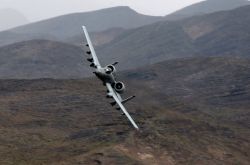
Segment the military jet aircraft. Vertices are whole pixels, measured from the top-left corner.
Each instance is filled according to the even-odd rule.
[[[86,59],[91,63],[90,66],[91,67],[95,68],[94,74],[100,79],[107,88],[107,98],[113,98],[114,102],[109,103],[113,106],[117,105],[120,106],[115,109],[120,110],[121,110],[123,114],[127,117],[135,129],[139,130],[139,128],[132,118],[123,105],[123,103],[127,102],[135,97],[136,96],[132,96],[126,99],[122,99],[121,95],[120,94],[124,92],[125,88],[125,84],[119,81],[118,80],[117,82],[114,74],[116,71],[115,65],[119,64],[118,63],[118,62],[102,67],[95,52],[94,48],[90,39],[89,35],[85,26],[82,26],[87,42],[85,46],[89,48],[89,50],[85,53],[91,56],[90,57]]]

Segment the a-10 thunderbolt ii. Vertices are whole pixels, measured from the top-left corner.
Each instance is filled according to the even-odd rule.
[[[91,56],[90,57],[86,59],[91,63],[90,66],[91,67],[95,68],[94,74],[100,79],[107,88],[107,98],[113,98],[115,102],[111,102],[111,105],[114,106],[117,104],[119,107],[115,108],[118,110],[121,110],[123,114],[127,117],[135,129],[139,130],[139,128],[133,119],[127,111],[123,104],[124,103],[134,98],[136,96],[132,96],[126,99],[122,99],[121,95],[120,94],[124,92],[125,88],[125,84],[119,81],[118,80],[117,82],[114,74],[116,71],[115,65],[119,63],[118,62],[102,67],[95,52],[93,45],[90,39],[89,35],[85,26],[82,26],[87,42],[85,46],[89,48],[89,50],[85,53]]]

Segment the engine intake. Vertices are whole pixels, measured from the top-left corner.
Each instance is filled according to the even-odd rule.
[[[116,72],[116,69],[114,65],[110,65],[106,66],[106,69],[105,70],[106,74],[110,74]]]
[[[119,93],[123,93],[125,89],[125,87],[124,83],[120,82],[116,82],[114,85],[114,87],[115,91]]]

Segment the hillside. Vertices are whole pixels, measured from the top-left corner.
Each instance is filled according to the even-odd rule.
[[[122,68],[142,66],[166,60],[168,59],[179,58],[194,56],[240,56],[249,57],[249,53],[250,29],[250,6],[246,6],[233,10],[214,13],[190,18],[179,21],[170,22],[166,21],[159,22],[154,24],[126,31],[109,43],[98,48],[98,52],[103,61],[105,62],[113,60],[117,61],[121,61],[121,66]]]
[[[250,6],[246,6],[235,10],[219,12],[202,16],[198,16],[175,22],[164,21],[134,29],[127,30],[119,28],[115,28],[110,30],[100,32],[90,33],[91,37],[96,44],[101,44],[101,47],[96,47],[97,53],[100,60],[103,65],[109,64],[115,61],[119,61],[118,70],[121,70],[140,67],[171,59],[191,57],[198,57],[202,56],[206,57],[215,56],[236,56],[249,58],[249,45],[250,39],[249,32],[250,26],[248,23],[250,20]],[[90,72],[84,56],[84,50],[78,47],[82,42],[83,37],[74,36],[66,42],[73,43],[78,46],[73,46],[69,44],[44,40],[40,44],[39,40],[35,40],[13,44],[4,47],[0,47],[0,57],[3,64],[0,68],[0,76],[3,78],[73,78],[89,76]],[[33,58],[38,58],[40,62],[46,60],[46,63],[42,62],[35,65]],[[59,60],[52,60],[45,55],[47,51],[50,56]],[[26,58],[26,54],[29,54],[29,58]],[[71,60],[67,57],[74,57]],[[9,36],[13,35],[10,32]],[[49,46],[50,44],[55,46]]]
[[[19,35],[23,35],[28,34],[30,37],[30,39],[49,39],[53,38],[58,41],[67,41],[76,36],[82,36],[82,28],[81,30],[82,24],[86,26],[90,32],[98,32],[107,30],[113,28],[122,28],[126,29],[133,28],[149,24],[162,20],[163,17],[148,16],[140,14],[133,10],[128,7],[112,7],[114,8],[109,8],[95,11],[65,15],[38,22],[33,23],[23,26],[12,29],[7,32],[17,33]],[[5,32],[0,33],[0,38],[7,33]],[[0,42],[3,43],[9,39],[1,39]],[[18,37],[17,35],[17,41],[22,41]],[[42,38],[36,37],[37,36],[42,36]],[[14,39],[12,43],[16,42]],[[6,45],[5,43],[1,45]]]
[[[80,35],[76,35],[63,40],[64,41],[58,41],[59,39],[55,37],[48,34],[34,34],[26,33],[28,34],[23,33],[19,33],[7,31],[0,33],[1,38],[0,39],[0,47],[1,47],[13,44],[20,42],[34,40],[49,40],[58,42],[62,42],[77,46],[81,46],[84,40],[83,32],[82,31]],[[126,30],[122,28],[112,28],[110,29],[98,32],[90,32],[91,38],[92,41],[95,46],[99,46],[110,42],[124,31]]]
[[[84,52],[81,48],[74,46],[62,43],[52,41],[42,40],[34,40],[30,41],[26,41],[14,44],[0,48],[0,79],[12,78],[23,78],[28,79],[41,78],[76,78],[89,76],[91,72],[87,62],[84,57]]]
[[[49,35],[43,34],[28,34],[30,33],[24,34],[25,33],[21,34],[17,33],[8,31],[3,31],[5,32],[0,32],[0,48],[4,46],[10,45],[13,44],[20,42],[32,40],[38,39],[41,40],[45,40],[45,39],[54,41],[57,39],[54,37]]]
[[[97,40],[94,40],[96,45],[101,45],[111,41],[118,29],[126,29],[135,28],[154,23],[159,21],[168,20],[176,20],[198,15],[219,11],[232,9],[250,4],[247,0],[208,0],[198,3],[194,4],[178,11],[165,17],[161,17],[149,16],[140,14],[128,7],[123,6],[110,8],[89,12],[69,14],[33,23],[22,26],[6,31],[0,33],[0,46],[11,44],[17,42],[25,41],[35,39],[44,39],[48,40],[61,41],[77,45],[76,42],[79,42],[82,36],[81,27],[82,25],[86,25],[91,32],[97,32],[95,35]],[[2,19],[6,20],[7,16]],[[9,22],[13,19],[8,19]],[[8,25],[8,22],[3,24]],[[98,32],[103,32],[101,34]],[[107,32],[107,34],[103,33]]]
[[[23,14],[16,10],[12,9],[0,9],[0,31],[6,30],[12,28],[26,24],[30,23],[29,22],[25,16]]]
[[[120,61],[119,67],[123,69],[128,68],[132,68],[151,64],[173,58],[183,57],[190,56],[194,55],[195,49],[192,43],[192,39],[187,35],[183,29],[178,23],[170,22],[161,22],[143,27],[126,31],[113,40],[109,43],[97,48],[97,52],[101,60],[105,63],[109,61]]]
[[[25,18],[18,18],[22,16],[16,12],[15,13],[7,17],[4,11],[2,15],[3,15],[2,22],[3,23],[2,27],[9,26],[10,29],[9,22],[11,22],[16,26],[24,24],[28,25],[17,27],[6,32],[5,31],[0,33],[0,46],[6,45],[18,42],[34,39],[44,39],[57,41],[70,42],[74,45],[79,39],[81,35],[82,37],[81,28],[82,25],[86,25],[91,32],[99,32],[114,29],[120,28],[127,29],[139,27],[150,24],[160,21],[167,20],[176,20],[198,15],[210,13],[225,10],[230,10],[242,6],[250,5],[249,1],[243,0],[207,0],[192,5],[184,8],[171,14],[164,17],[149,16],[140,14],[128,7],[124,6],[110,8],[94,11],[81,13],[77,13],[65,15],[41,21],[29,24],[25,20]],[[105,37],[109,39],[104,42],[105,43],[113,37],[112,34],[117,32],[115,29],[109,37],[106,33]],[[97,40],[97,43],[103,43],[103,40]],[[15,16],[12,20],[12,15],[19,15]],[[101,35],[99,38],[103,39],[103,35]]]
[[[98,32],[90,32],[91,40],[95,47],[96,46],[100,46],[110,42],[125,31],[126,31],[126,29],[120,28],[110,28],[110,29]],[[70,38],[67,38],[64,42],[78,46],[81,46],[84,40],[84,36],[82,33],[79,37],[79,35],[74,36]]]
[[[31,80],[1,80],[0,109],[1,126],[0,143],[0,162],[12,164],[16,162],[20,164],[142,164],[146,165],[153,164],[161,165],[198,164],[238,164],[247,165],[249,161],[250,141],[249,113],[250,83],[249,75],[250,61],[239,58],[192,58],[190,59],[173,60],[153,65],[152,67],[142,68],[126,72],[119,76],[126,78],[128,89],[127,94],[133,93],[138,97],[126,105],[129,110],[141,128],[141,132],[136,132],[129,124],[125,117],[111,107],[104,96],[106,90],[96,79],[74,80],[53,80],[49,79]]]
[[[189,104],[195,107],[199,110],[210,112],[209,114],[217,116],[218,114],[216,109],[223,107],[241,107],[249,108],[250,90],[249,80],[250,66],[250,59],[235,57],[193,57],[191,58],[186,58],[169,60],[146,67],[138,68],[134,71],[127,71],[123,72],[122,79],[129,79],[130,83],[135,84],[139,82],[144,82],[138,85],[150,87],[153,91],[157,91],[161,96],[172,97],[188,105]],[[236,117],[233,113],[231,117]]]
[[[242,7],[231,11],[221,12],[216,13],[205,16],[198,17],[194,17],[186,20],[182,23],[183,28],[187,33],[194,41],[195,45],[199,51],[199,54],[208,56],[213,55],[223,55],[228,56],[228,55],[249,57],[249,53],[250,49],[248,44],[250,40],[249,30],[250,28],[250,24],[248,23],[250,20],[250,5],[248,6]]]
[[[88,12],[71,14],[57,17],[50,19],[38,22],[24,26],[13,29],[10,31],[21,33],[35,33],[50,34],[56,37],[61,38],[67,38],[75,35],[81,33],[81,26],[84,25],[92,32],[101,31],[116,27],[125,28],[133,28],[153,23],[162,19],[161,17],[148,16],[140,14],[128,7],[116,7],[104,9]]]
[[[250,5],[250,2],[247,0],[205,0],[186,7],[175,12],[166,16],[167,21],[168,20],[172,20],[181,19],[193,16],[198,15],[206,14],[221,11],[230,10],[243,6]]]

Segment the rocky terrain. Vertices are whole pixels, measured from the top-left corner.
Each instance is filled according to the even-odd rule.
[[[126,104],[129,111],[141,128],[140,132],[135,131],[124,116],[109,105],[109,101],[105,97],[105,89],[96,78],[77,80],[57,80],[49,79],[27,80],[0,80],[1,89],[0,100],[1,107],[0,120],[1,125],[0,134],[0,160],[1,164],[124,164],[209,164],[248,164],[250,151],[249,108],[250,88],[249,84],[250,61],[245,59],[217,58],[195,58],[169,61],[157,64],[149,68],[142,68],[122,73],[119,77],[127,82],[128,90],[126,95],[135,94],[138,98]]]
[[[99,47],[98,52],[104,60],[110,61],[111,59],[119,61],[122,61],[121,67],[124,68],[130,67],[131,68],[159,62],[170,59],[199,56],[203,56],[207,57],[212,56],[238,56],[249,57],[249,52],[250,52],[248,43],[250,38],[249,34],[250,24],[249,25],[250,17],[250,6],[246,6],[230,11],[223,11],[201,16],[197,16],[174,22],[164,21],[134,29],[126,31],[117,37],[112,41]],[[133,59],[132,61],[127,59]]]
[[[168,17],[152,17],[139,14],[127,7],[120,7],[85,13],[79,13],[62,16],[20,27],[0,33],[0,90],[0,164],[9,165],[17,164],[22,165],[70,165],[74,164],[107,165],[183,165],[248,165],[250,161],[250,60],[249,34],[250,6],[243,6],[249,3],[242,0],[233,0],[223,1],[208,0],[180,10],[171,18],[178,19],[184,15],[195,14],[193,17],[168,22]],[[125,96],[136,95],[135,99],[125,104],[128,110],[140,127],[140,131],[136,131],[122,114],[110,105],[111,99],[106,98],[106,88],[93,75],[86,56],[81,27],[82,23],[79,18],[91,29],[90,34],[95,46],[102,66],[117,61],[118,79],[125,82],[127,89]],[[218,4],[216,8],[210,9],[211,4]],[[219,11],[233,9],[229,11]]]
[[[90,33],[96,46],[97,53],[102,64],[105,65],[118,61],[120,62],[118,66],[120,70],[129,69],[140,67],[171,59],[185,58],[190,57],[210,57],[214,56],[229,57],[242,57],[249,58],[249,54],[250,50],[249,46],[250,38],[249,34],[250,6],[246,6],[230,11],[224,11],[201,16],[197,16],[174,22],[164,21],[134,29],[127,30],[120,28],[113,28],[115,29],[100,32]],[[85,60],[83,42],[84,39],[83,34],[80,36],[75,36],[67,40],[67,44],[61,42],[44,40],[38,40],[24,41],[6,46],[0,47],[0,59],[4,65],[0,66],[0,77],[5,78],[26,78],[30,79],[35,78],[80,78],[88,76],[90,72],[87,68],[87,64]],[[37,64],[34,63],[34,58]]]

